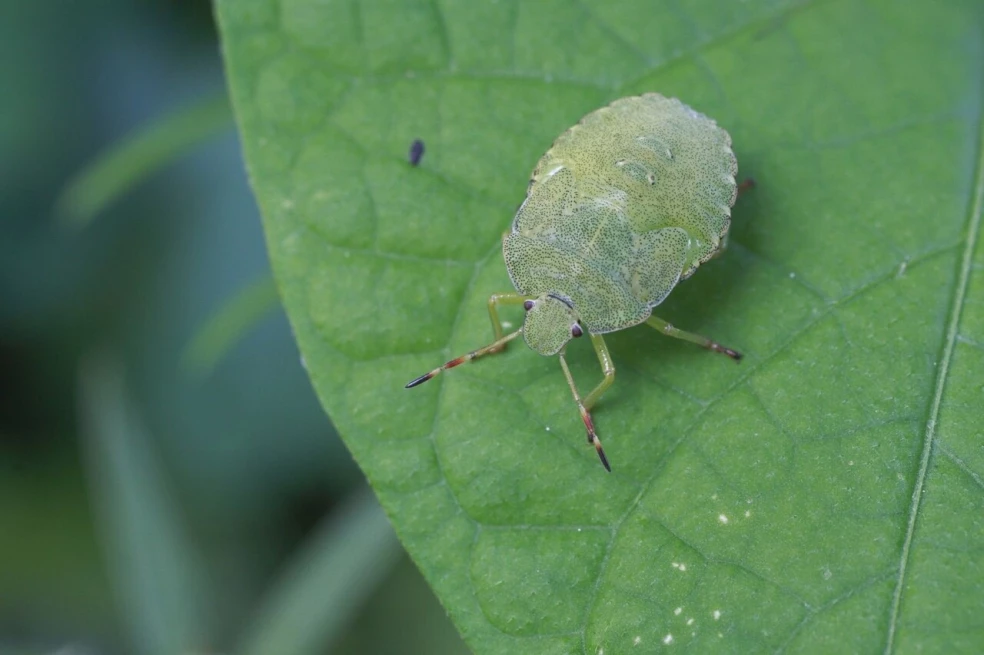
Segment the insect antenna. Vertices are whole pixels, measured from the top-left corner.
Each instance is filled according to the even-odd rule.
[[[488,354],[492,354],[500,351],[504,345],[515,338],[522,333],[522,327],[520,329],[501,338],[488,345],[451,360],[439,367],[413,380],[405,385],[405,388],[411,388],[419,385],[433,378],[443,371],[457,366]]]

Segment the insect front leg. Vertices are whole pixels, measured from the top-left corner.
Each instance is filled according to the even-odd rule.
[[[675,327],[671,324],[655,316],[651,316],[646,322],[650,326],[669,336],[694,343],[715,352],[718,352],[726,355],[738,362],[742,357],[742,354],[732,349],[726,347],[706,337],[693,333],[687,332]]]
[[[615,373],[615,368],[605,342],[601,335],[591,335],[591,339],[604,375],[603,379],[588,395],[584,400],[584,404],[587,409],[593,408],[595,404],[614,381]]]
[[[587,408],[581,398],[568,367],[563,350],[559,354],[560,363],[579,410],[583,422],[586,428],[587,432],[588,443],[594,446],[604,467],[607,471],[611,472],[611,468],[606,457],[600,441],[595,431],[592,419]]]
[[[502,339],[504,332],[501,320],[498,314],[498,309],[499,305],[522,305],[529,297],[514,292],[512,293],[497,293],[490,296],[488,300],[488,309],[496,340]],[[506,348],[505,344],[492,351],[489,354],[499,353]]]

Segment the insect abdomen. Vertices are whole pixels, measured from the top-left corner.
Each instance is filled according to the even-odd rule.
[[[656,93],[619,100],[590,114],[560,137],[541,159],[536,168],[527,196],[535,197],[546,180],[556,176],[558,170],[566,170],[570,180],[565,206],[614,206],[624,213],[630,231],[636,236],[667,227],[683,228],[692,239],[693,251],[688,259],[684,277],[716,252],[730,225],[730,207],[735,201],[737,164],[731,148],[730,136],[713,121],[675,99],[668,99]]]
[[[587,323],[594,333],[627,327],[639,321],[640,305],[648,309],[663,301],[675,285],[718,251],[730,225],[730,208],[735,199],[737,166],[729,135],[713,121],[676,100],[656,94],[624,98],[590,114],[560,137],[539,161],[504,248],[507,266],[516,287],[525,293],[534,286],[555,285],[546,291],[565,293],[576,301],[578,313],[594,312],[577,301],[574,280],[582,279],[584,269],[604,278],[611,289],[605,292],[606,319],[598,311],[597,326]],[[531,249],[527,241],[540,243],[545,251],[563,254],[549,257],[552,263],[536,268],[536,275],[528,275],[519,252]]]

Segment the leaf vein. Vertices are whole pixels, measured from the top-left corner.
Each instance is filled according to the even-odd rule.
[[[984,489],[984,477],[970,468],[965,461],[954,453],[943,443],[937,442],[936,448],[960,470],[968,476],[979,488]]]
[[[871,587],[889,578],[896,572],[894,568],[892,570],[876,575],[862,582],[821,606],[816,608],[809,607],[809,613],[790,632],[789,637],[774,651],[778,655],[786,651],[795,638],[809,622],[813,620],[819,615],[832,609],[838,605],[865,591]]]
[[[900,614],[906,573],[922,496],[925,491],[925,484],[931,458],[937,436],[936,429],[950,365],[958,338],[961,315],[970,281],[974,252],[977,244],[984,205],[984,109],[981,109],[978,125],[978,156],[972,202],[968,209],[965,246],[960,260],[957,283],[955,287],[948,325],[942,349],[934,391],[923,440],[923,446],[916,480],[914,484],[907,525],[900,555],[897,584],[894,591],[890,613],[890,619],[885,649],[886,655],[893,652]]]
[[[635,86],[654,73],[699,55],[729,40],[755,30],[771,22],[779,23],[792,15],[811,6],[818,4],[822,0],[803,0],[803,1],[782,7],[777,11],[746,23],[739,24],[730,29],[711,36],[699,42],[692,48],[675,53],[659,62],[654,62],[653,67],[642,74],[624,82],[622,88]]]
[[[790,347],[801,337],[826,318],[838,307],[857,298],[880,285],[895,278],[896,271],[894,265],[891,270],[866,282],[852,292],[833,301],[804,325],[789,336],[787,340],[766,357],[747,368],[745,374],[736,379],[732,384],[719,395],[707,402],[695,416],[693,421],[682,431],[683,435],[665,454],[663,461],[668,461],[672,455],[691,435],[693,429],[710,409],[730,393],[744,384],[776,355]],[[641,502],[663,470],[658,466],[653,472],[640,486],[639,492],[629,503],[625,512],[613,525],[613,537],[599,568],[598,582],[593,590],[591,598],[587,605],[583,630],[586,635],[588,617],[597,600],[598,595],[612,549],[620,527],[634,511],[639,510]],[[912,265],[921,263],[949,250],[951,246],[926,252],[912,261]],[[587,654],[586,641],[582,640],[583,653]]]

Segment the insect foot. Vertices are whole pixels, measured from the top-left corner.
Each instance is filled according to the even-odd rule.
[[[587,430],[587,437],[588,443],[594,446],[602,464],[609,473],[612,470],[605,454],[600,440],[597,435],[590,415],[583,405],[580,405],[579,408],[581,416]]]

